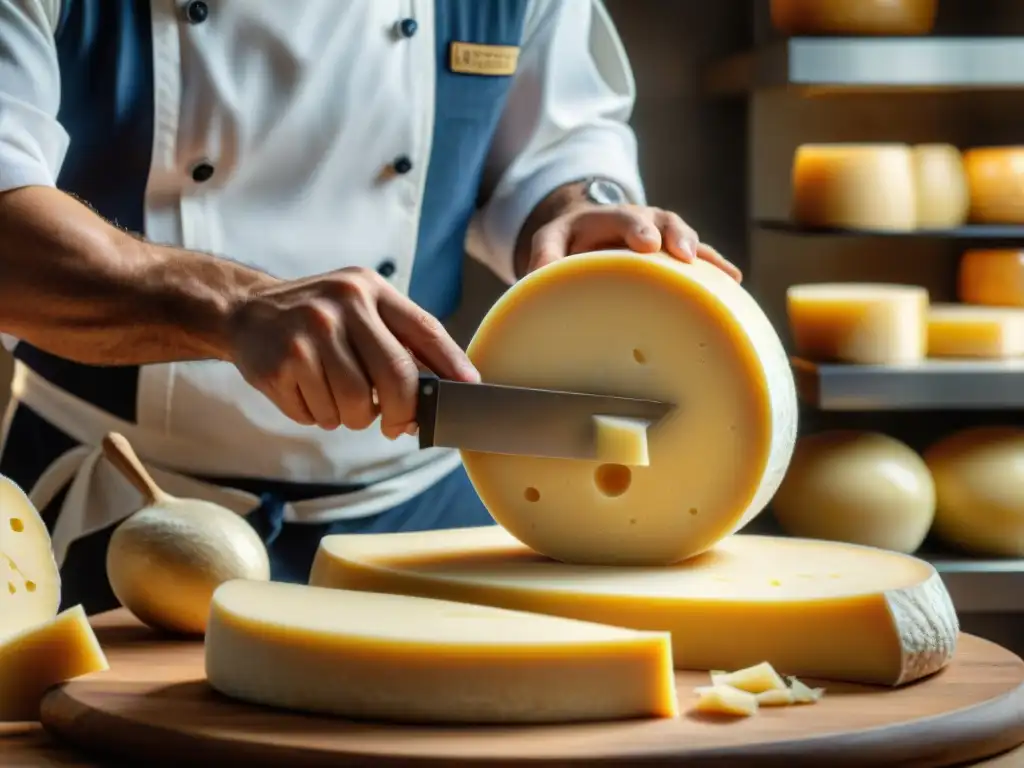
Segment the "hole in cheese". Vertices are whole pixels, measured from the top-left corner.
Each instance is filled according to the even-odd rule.
[[[19,518],[11,518],[9,522],[11,530],[15,532],[24,532],[24,522]]]
[[[642,350],[635,348],[633,351],[633,356],[635,361],[639,364],[643,365],[647,363],[646,357]]]
[[[529,502],[534,503],[540,500],[540,493],[538,489],[534,487],[527,487],[524,492],[524,498]]]
[[[610,497],[618,497],[626,493],[632,483],[632,470],[624,465],[614,464],[602,464],[595,470],[594,481],[599,491],[604,495]]]
[[[29,580],[25,582],[25,587],[28,592],[35,592],[37,588],[35,582]]]
[[[12,582],[8,582],[8,590],[10,594],[14,594],[17,590],[16,585]]]

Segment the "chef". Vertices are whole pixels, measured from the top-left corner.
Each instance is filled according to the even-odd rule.
[[[111,529],[142,504],[101,455],[101,439],[110,430],[125,435],[161,485],[174,495],[207,499],[247,516],[269,546],[275,579],[303,581],[322,535],[490,524],[452,449],[418,449],[413,411],[418,364],[448,378],[472,381],[479,375],[440,323],[458,304],[466,248],[508,282],[571,253],[616,246],[709,260],[738,276],[678,215],[646,206],[629,119],[635,88],[623,47],[600,0],[0,0],[0,329],[16,360],[11,403],[3,422],[0,472],[24,487],[49,524],[64,581],[63,601],[96,612],[117,605],[105,577],[105,552]]]

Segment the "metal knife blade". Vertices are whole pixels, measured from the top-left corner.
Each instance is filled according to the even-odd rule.
[[[550,458],[597,459],[596,431],[593,420],[595,414],[639,419],[650,422],[649,430],[675,408],[674,404],[642,399],[481,383],[462,383],[426,375],[420,377],[417,413],[420,447],[449,447],[491,453],[536,456]]]

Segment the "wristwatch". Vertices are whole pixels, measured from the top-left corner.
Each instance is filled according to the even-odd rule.
[[[592,178],[584,181],[584,197],[588,202],[598,205],[624,205],[629,203],[630,199],[624,188],[615,182],[601,178]]]

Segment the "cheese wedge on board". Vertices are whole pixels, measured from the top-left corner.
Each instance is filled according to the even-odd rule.
[[[935,358],[969,358],[1000,359],[1024,356],[1024,308],[1009,308],[955,304],[935,304],[930,306],[928,314],[928,356]]]
[[[787,315],[797,354],[811,361],[885,365],[909,364],[922,361],[926,355],[927,341],[927,312],[930,300],[926,288],[894,284],[850,283],[812,283],[792,286],[787,290]]]
[[[1024,146],[1005,146],[1001,147],[979,147],[968,150],[962,154],[971,197],[970,220],[976,223],[999,224],[1024,224]]]
[[[237,580],[220,585],[214,594],[205,642],[206,675],[211,686],[225,695],[255,704],[363,719],[460,724],[485,723],[550,723],[642,717],[670,717],[678,714],[669,638],[665,633],[637,631],[480,606],[394,595],[320,589],[285,583]]]
[[[108,662],[82,607],[75,606],[44,622],[0,639],[0,721],[35,721],[39,719],[39,707],[45,693],[53,686],[83,675],[108,670]]]
[[[648,466],[463,452],[464,467],[486,508],[503,527],[536,551],[565,562],[597,564],[666,564],[699,554],[762,512],[781,481],[795,444],[798,408],[790,362],[774,328],[750,294],[718,268],[703,261],[686,264],[665,255],[641,255],[621,250],[577,255],[538,270],[511,287],[487,313],[467,350],[485,382],[649,398],[674,404],[677,408],[647,433]]]
[[[930,564],[912,556],[847,544],[743,535],[731,536],[703,555],[669,567],[600,567],[559,563],[533,552],[498,526],[424,532],[327,536],[321,541],[311,574],[311,585],[425,596],[561,616],[617,626],[671,632],[676,667],[700,670],[733,670],[766,662],[783,674],[897,686],[935,672],[951,661],[959,630],[957,615],[940,576]]]
[[[810,144],[797,147],[792,166],[792,201],[791,218],[795,223],[810,227],[882,230],[914,230],[917,222],[916,181],[910,146],[903,144]]]
[[[1010,307],[1024,307],[1024,251],[1008,249],[977,249],[966,251],[961,258],[958,273],[958,296],[961,301],[967,304]]]
[[[59,608],[61,589],[60,574],[52,551],[50,536],[43,520],[28,498],[13,481],[0,475],[0,638],[40,624],[56,616]]]

